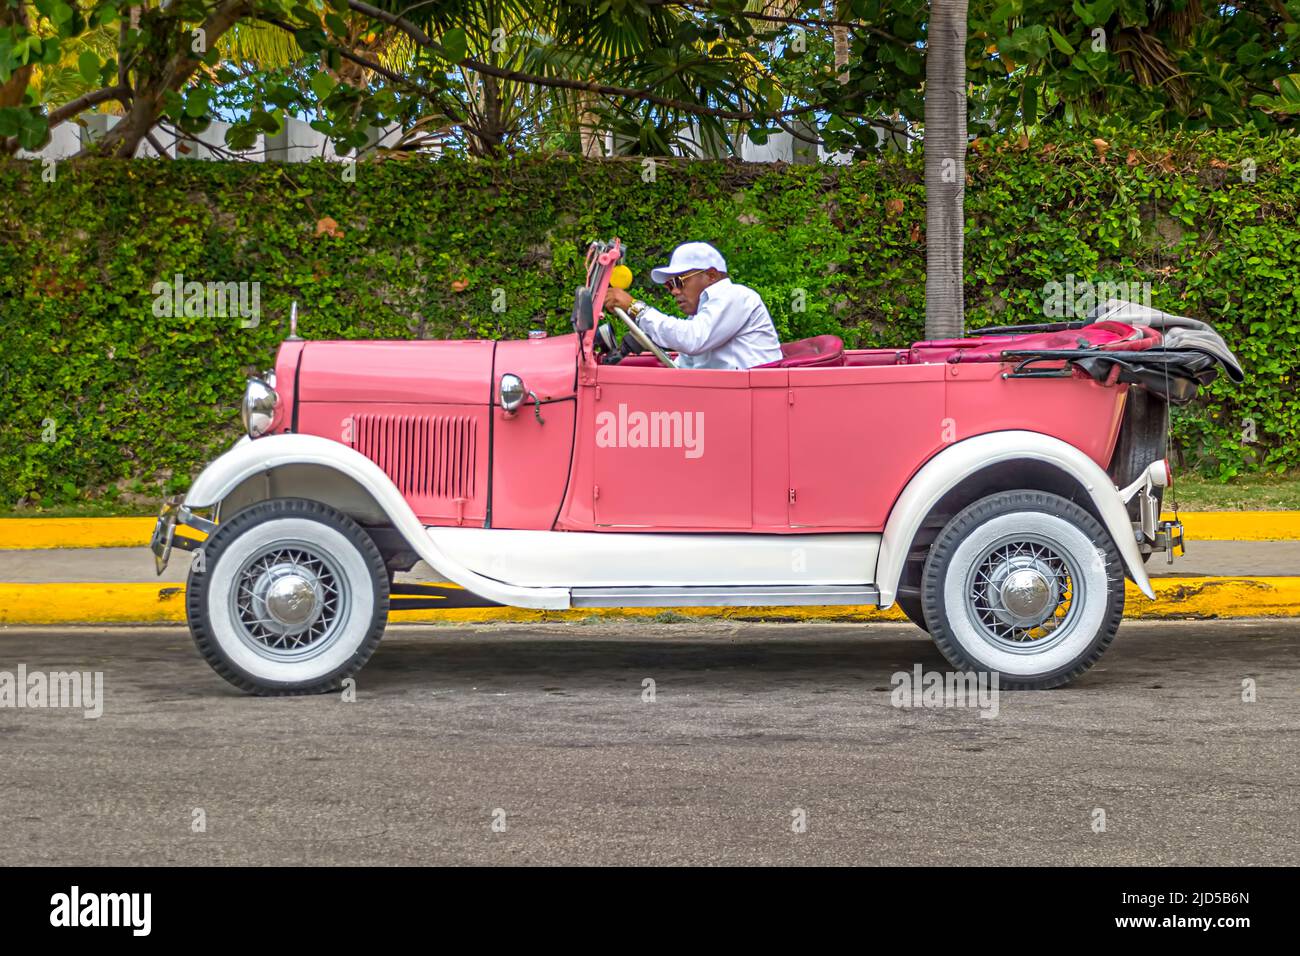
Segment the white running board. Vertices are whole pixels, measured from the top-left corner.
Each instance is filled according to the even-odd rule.
[[[575,588],[571,591],[571,607],[620,607],[781,606],[808,605],[878,605],[879,591],[874,586],[812,585],[808,586],[684,587],[609,587]]]
[[[722,533],[578,532],[438,527],[427,527],[425,531],[440,553],[473,573],[518,588],[708,587],[758,589],[780,585],[795,589],[821,585],[861,586],[873,584],[881,536],[877,533],[785,534]]]

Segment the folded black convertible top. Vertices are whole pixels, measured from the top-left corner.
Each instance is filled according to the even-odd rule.
[[[1148,326],[1162,332],[1162,344],[1158,347],[1135,351],[1103,351],[1099,349],[1052,349],[1006,350],[1002,355],[1009,360],[1021,360],[1012,377],[1045,377],[1060,373],[1060,369],[1046,368],[1039,363],[1066,361],[1101,382],[1115,375],[1118,381],[1139,385],[1175,404],[1185,404],[1195,396],[1199,387],[1212,383],[1221,367],[1234,382],[1244,381],[1243,367],[1220,335],[1208,324],[1196,319],[1175,315],[1123,300],[1112,299],[1092,310],[1081,321],[981,329],[982,334],[1018,333],[1075,329],[1100,321],[1114,321],[1136,326]]]

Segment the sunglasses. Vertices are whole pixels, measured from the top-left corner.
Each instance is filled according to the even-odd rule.
[[[666,287],[671,291],[681,290],[684,286],[684,281],[696,275],[701,274],[708,270],[703,269],[698,270],[667,278],[665,282]]]

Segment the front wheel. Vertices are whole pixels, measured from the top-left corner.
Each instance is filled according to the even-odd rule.
[[[995,494],[973,503],[950,520],[933,544],[922,577],[922,603],[929,630],[942,654],[958,669],[999,673],[999,685],[1007,689],[1041,689],[1064,685],[1091,668],[1114,638],[1123,615],[1124,577],[1122,560],[1108,532],[1089,512],[1073,502],[1051,493],[1024,490]]]
[[[349,517],[319,502],[297,499],[276,499],[256,504],[220,523],[203,547],[201,561],[196,561],[189,575],[186,600],[189,625],[199,651],[218,674],[244,691],[265,695],[318,693],[336,689],[367,662],[382,636],[389,608],[388,573],[382,556],[369,535]]]

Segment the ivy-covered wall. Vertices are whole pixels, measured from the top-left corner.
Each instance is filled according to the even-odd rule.
[[[301,333],[308,338],[522,336],[531,328],[565,331],[588,240],[618,234],[627,245],[639,288],[665,308],[671,301],[650,287],[648,272],[677,242],[704,238],[721,248],[736,279],[761,291],[784,339],[834,332],[852,346],[902,345],[922,337],[924,307],[924,210],[920,154],[914,153],[839,169],[705,162],[581,161],[566,157],[536,157],[507,163],[390,161],[356,167],[107,160],[47,167],[13,160],[0,167],[0,505],[155,495],[185,487],[196,468],[235,438],[244,375],[270,365],[293,299],[299,301]],[[1244,386],[1220,380],[1174,423],[1186,462],[1217,476],[1300,464],[1300,410],[1295,399],[1300,331],[1300,139],[1232,133],[1157,140],[1137,131],[1106,142],[1089,138],[975,143],[968,161],[966,262],[969,327],[1038,319],[1062,306],[1061,288],[1087,292],[1086,282],[1149,282],[1152,305],[1215,323],[1250,371]],[[179,282],[255,283],[260,316],[197,314],[154,291]]]

